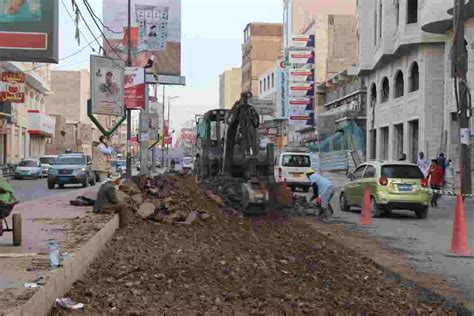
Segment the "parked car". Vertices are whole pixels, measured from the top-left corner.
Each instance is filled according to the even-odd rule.
[[[284,150],[276,156],[275,163],[275,176],[276,182],[283,182],[286,180],[288,187],[294,190],[297,188],[301,188],[304,192],[308,192],[311,185],[309,180],[304,173],[311,167],[311,160],[309,152],[305,149],[300,150],[295,148],[293,149]]]
[[[40,179],[42,176],[42,167],[40,161],[36,159],[25,159],[20,161],[15,170],[15,176],[14,174],[15,179],[32,178],[36,179]]]
[[[47,183],[49,189],[54,189],[57,184],[60,188],[67,184],[82,184],[83,187],[87,187],[89,184],[93,186],[96,182],[95,173],[92,169],[92,161],[91,157],[80,153],[73,153],[71,154],[66,154],[58,156],[49,170]]]
[[[126,160],[112,160],[111,163],[113,170],[119,174],[120,174],[122,178],[126,172]]]
[[[390,162],[372,161],[358,166],[353,173],[348,174],[349,180],[343,185],[340,195],[340,207],[342,211],[349,211],[352,206],[362,207],[365,187],[369,186],[371,194],[370,198],[372,217],[380,217],[385,213],[389,213],[393,210],[407,210],[414,211],[417,218],[422,219],[426,218],[429,210],[429,193],[423,189],[429,186],[422,172],[417,165],[398,161],[396,162]]]
[[[45,155],[47,156],[43,156],[39,159],[41,163],[42,167],[42,175],[47,177],[48,175],[49,168],[53,165],[55,160],[57,157],[57,155]]]
[[[184,171],[188,170],[192,171],[194,167],[193,162],[193,158],[191,157],[184,157],[182,161],[182,170],[184,170]]]

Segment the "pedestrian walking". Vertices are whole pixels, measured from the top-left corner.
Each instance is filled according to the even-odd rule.
[[[427,181],[429,181],[431,189],[436,190],[440,190],[444,182],[444,177],[442,169],[439,165],[439,164],[437,159],[433,159],[431,164],[427,178]],[[432,198],[430,203],[432,207],[436,207],[439,205],[437,204],[439,197],[439,193],[435,192],[433,192]]]
[[[171,170],[174,170],[175,168],[176,163],[174,159],[172,159],[171,162]]]
[[[418,166],[422,172],[425,178],[428,174],[428,165],[426,160],[424,157],[424,153],[422,152],[420,152],[418,156],[417,163]]]
[[[310,200],[310,202],[316,199],[320,202],[320,211],[318,215],[319,217],[323,215],[325,216],[325,220],[329,220],[334,212],[330,202],[335,192],[334,187],[330,180],[318,174],[314,170],[310,169],[305,172],[310,181],[313,189],[313,195]]]
[[[443,177],[446,171],[446,159],[444,153],[440,153],[437,159],[438,164],[442,170],[443,172]]]
[[[98,174],[99,181],[103,181],[107,178],[110,173],[112,169],[111,162],[113,149],[108,144],[108,139],[104,136],[99,137],[99,145],[95,148],[93,156],[93,170]]]

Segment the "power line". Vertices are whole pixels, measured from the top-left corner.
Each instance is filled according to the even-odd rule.
[[[93,10],[92,9],[92,14],[100,23],[103,27],[112,33],[117,34],[122,34],[122,32],[120,31],[115,31],[111,29],[111,28],[104,24],[102,20],[97,16]],[[87,0],[84,0],[85,3],[91,8],[92,8],[90,4],[89,4]]]
[[[120,60],[124,61],[122,57],[120,55],[112,45],[102,30],[102,29],[97,21],[96,22],[95,16],[96,16],[92,8],[88,2],[87,0],[83,0],[84,3],[86,8],[95,24],[103,36],[104,39],[115,54]],[[82,17],[82,12],[81,15]],[[105,49],[104,52],[105,54]]]

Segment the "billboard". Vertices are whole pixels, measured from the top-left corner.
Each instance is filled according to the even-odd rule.
[[[0,0],[0,60],[18,61],[27,62],[35,62],[58,63],[58,0]]]
[[[91,69],[91,88],[92,114],[119,116],[124,116],[124,68],[118,61],[103,57],[91,55],[90,63]]]
[[[140,67],[126,67],[124,71],[124,85],[125,83],[124,91],[124,100],[125,108],[129,110],[140,109],[144,109],[145,105],[145,69]]]
[[[0,89],[0,100],[5,102],[10,101],[16,103],[24,103],[25,99],[24,85],[26,81],[26,77],[24,73],[18,73],[4,72],[1,74]]]
[[[315,46],[315,35],[293,35],[292,38],[291,43],[291,47],[302,48],[314,48]]]
[[[130,33],[132,57],[132,67],[144,67],[150,59],[154,56],[153,72],[160,75],[180,76],[181,72],[181,0],[131,0],[131,7],[132,24]],[[113,58],[120,56],[123,60],[127,60],[128,40],[128,0],[103,0],[104,10],[104,23],[107,27],[104,31],[110,43],[104,42],[105,53]]]
[[[315,55],[313,50],[296,50],[294,49],[289,51],[289,63],[292,64],[314,64],[315,62]]]

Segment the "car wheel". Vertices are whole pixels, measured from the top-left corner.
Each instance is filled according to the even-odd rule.
[[[90,184],[91,186],[95,186],[96,182],[95,176],[93,176],[92,178],[91,176]]]
[[[425,206],[420,208],[416,210],[415,211],[415,212],[417,219],[426,219],[428,214],[429,207],[427,206]]]
[[[89,182],[88,176],[86,176],[86,177],[82,183],[82,187],[85,188],[88,186]]]
[[[53,182],[48,181],[48,185],[47,183],[48,187],[48,189],[54,189],[55,187],[55,183]]]
[[[380,208],[377,204],[374,198],[372,197],[370,201],[371,213],[373,218],[380,218],[382,216],[382,212]]]
[[[340,206],[341,211],[345,212],[349,212],[350,211],[350,207],[347,203],[347,201],[345,197],[344,193],[341,193],[339,198]]]

